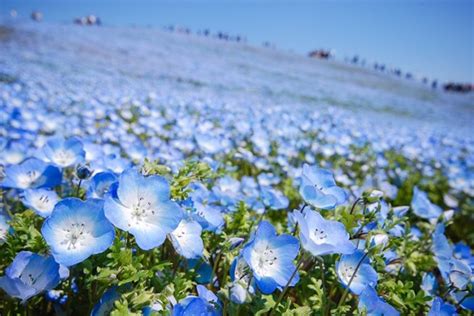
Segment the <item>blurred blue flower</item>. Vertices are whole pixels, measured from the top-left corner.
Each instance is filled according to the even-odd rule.
[[[411,204],[412,210],[413,208],[414,213],[420,217],[427,219],[435,219],[439,217],[442,213],[442,209],[438,206],[430,202],[426,193],[420,190],[414,186],[413,197]]]
[[[289,206],[289,201],[287,197],[286,197],[279,191],[270,187],[261,187],[261,193],[262,201],[266,207],[271,208],[269,209],[278,210],[285,209]]]
[[[110,315],[110,312],[113,310],[115,301],[119,299],[120,298],[120,294],[117,290],[117,286],[114,286],[105,291],[105,292],[101,297],[99,301],[94,306],[91,312],[91,316],[101,316]]]
[[[21,189],[36,188],[51,188],[61,184],[62,174],[60,169],[43,161],[36,158],[30,158],[17,165],[13,165],[6,168],[5,173],[5,179],[0,183],[0,187]]]
[[[134,169],[128,169],[120,175],[116,199],[110,196],[106,198],[104,207],[105,215],[116,227],[129,232],[134,236],[138,246],[142,249],[147,250],[160,246],[165,241],[166,235],[177,228],[183,216],[183,212],[179,206],[174,202],[170,200],[170,188],[166,179],[160,176],[153,176],[145,177],[140,174]]]
[[[87,189],[86,194],[88,198],[103,198],[109,193],[111,185],[117,181],[117,177],[114,173],[107,171],[103,171],[105,172],[100,172],[96,174],[90,179],[88,188]]]
[[[330,220],[326,220],[317,212],[310,210],[304,210],[302,214],[300,211],[293,212],[299,226],[300,234],[299,234],[302,246],[305,250],[309,251],[312,255],[317,256],[337,253],[346,254],[352,254],[355,250],[355,245],[349,240],[349,236],[343,224],[339,222]]]
[[[438,282],[437,284],[436,277],[431,273],[425,273],[423,276],[422,280],[421,289],[423,289],[427,295],[433,296],[433,295],[436,291],[438,287]]]
[[[273,226],[268,221],[262,221],[253,235],[242,251],[242,255],[252,271],[258,287],[262,293],[269,294],[275,291],[279,287],[284,287],[290,279],[296,268],[293,262],[299,251],[299,245],[298,241],[295,237],[285,234],[278,236]],[[290,284],[292,287],[298,282],[299,278],[297,273]]]
[[[373,269],[367,256],[362,251],[358,250],[352,254],[346,255],[342,255],[336,264],[336,271],[339,279],[345,287],[349,286],[349,288],[354,294],[359,295],[369,286],[373,287],[377,284],[378,278],[377,272]]]
[[[83,161],[85,157],[85,153],[82,142],[77,137],[73,137],[68,139],[64,139],[63,137],[56,137],[49,139],[42,149],[45,157],[50,161],[56,165],[60,167],[68,167],[79,163]]]
[[[449,283],[450,262],[452,258],[453,252],[452,247],[444,234],[445,229],[444,224],[440,223],[436,226],[433,236],[433,240],[432,244],[431,249],[434,255],[434,258],[438,265],[438,270],[439,268],[441,274],[445,281]]]
[[[189,259],[197,258],[203,256],[204,247],[203,242],[201,238],[202,227],[197,222],[183,219],[175,230],[170,233],[170,237],[173,245],[177,253],[186,258]]]
[[[326,209],[333,209],[338,205],[343,204],[347,198],[346,192],[342,188],[338,187],[331,172],[325,169],[322,169],[315,166],[310,166],[304,163],[299,191],[304,200],[309,204],[317,208]]]
[[[433,300],[431,308],[428,314],[428,316],[450,316],[457,315],[455,307],[449,304],[444,302],[441,298],[437,297]]]
[[[30,208],[34,211],[39,215],[43,217],[47,217],[50,215],[59,199],[59,198],[55,191],[51,190],[43,189],[28,189],[23,192],[23,197],[22,201],[26,207]]]
[[[46,242],[50,247],[53,255],[57,262],[66,266],[70,266],[82,262],[90,256],[104,251],[113,244],[114,234],[114,229],[110,222],[105,218],[103,210],[103,200],[92,199],[83,201],[76,198],[67,198],[57,203],[50,217],[47,218],[43,224],[41,231]]]
[[[358,306],[359,310],[367,312],[367,316],[397,316],[401,314],[392,306],[386,302],[381,298],[377,294],[377,293],[373,287],[367,286],[359,296],[359,304]]]
[[[451,285],[455,287],[460,290],[464,290],[471,280],[472,276],[472,272],[471,267],[462,261],[457,259],[452,259],[449,264],[450,264],[449,279],[451,281]]]
[[[51,256],[46,257],[27,251],[21,251],[16,256],[13,262],[6,268],[4,276],[0,277],[0,286],[9,296],[21,299],[23,302],[36,295],[44,291],[50,290],[56,287],[60,282],[59,265]]]
[[[191,316],[198,315],[215,316],[222,315],[221,306],[219,301],[216,295],[201,285],[198,285],[197,288],[198,296],[189,296],[182,300],[177,304],[173,308],[171,315],[176,316]]]

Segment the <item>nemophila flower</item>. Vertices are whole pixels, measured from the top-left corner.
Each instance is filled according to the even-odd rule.
[[[261,190],[261,195],[262,201],[264,205],[271,209],[276,210],[286,209],[288,207],[289,203],[289,202],[288,198],[284,196],[281,192],[270,187],[262,187]]]
[[[471,280],[472,276],[472,272],[471,267],[462,261],[457,259],[453,259],[449,262],[450,268],[449,275],[449,279],[452,285],[458,289],[463,290]]]
[[[92,255],[100,253],[104,251],[111,246],[114,238],[114,229],[110,222],[105,218],[103,210],[103,200],[91,199],[84,201],[74,198],[66,198],[57,203],[51,215],[44,221],[41,231],[46,242],[49,246],[56,261],[61,264],[68,266],[74,265],[83,261]]]
[[[170,200],[170,188],[168,183],[165,178],[158,176],[143,177],[136,169],[129,169],[120,175],[118,183],[117,194],[117,198],[110,196],[106,198],[104,207],[105,215],[116,227],[129,232],[134,236],[137,243],[141,249],[148,250],[159,246],[165,241],[166,235],[177,228],[183,216],[183,212],[179,206],[174,202]]]
[[[58,202],[59,198],[55,191],[46,189],[29,189],[24,191],[22,201],[24,205],[33,210],[39,215],[43,217],[48,217],[53,210],[56,203]]]
[[[432,296],[436,291],[438,287],[438,284],[435,276],[431,273],[425,273],[423,276],[421,286],[420,286],[422,290],[426,292],[425,293]]]
[[[177,304],[173,307],[172,314],[174,316],[191,316],[198,315],[217,316],[222,314],[220,302],[215,294],[208,290],[202,285],[198,285],[197,288],[198,296],[189,296],[182,300]]]
[[[111,185],[117,181],[117,176],[111,172],[106,171],[104,172],[100,172],[96,174],[90,179],[88,188],[87,189],[86,194],[88,198],[103,198],[109,193]]]
[[[83,161],[85,157],[85,153],[82,142],[76,137],[65,139],[62,137],[56,137],[47,141],[42,150],[45,157],[50,161],[58,166],[63,167],[68,167],[74,165]]]
[[[174,231],[170,233],[171,240],[174,247],[177,253],[184,257],[188,259],[197,258],[202,256],[204,248],[203,242],[201,238],[202,227],[199,223],[185,219],[183,219],[178,226]]]
[[[262,293],[269,294],[275,291],[275,289],[283,287],[287,284],[296,268],[293,262],[299,251],[299,245],[298,241],[295,237],[285,234],[278,236],[273,226],[268,221],[262,221],[251,239],[246,245],[242,251],[242,255],[250,268],[256,281],[257,286]],[[289,285],[293,286],[300,280],[297,273]]]
[[[91,316],[98,316],[109,315],[112,310],[113,310],[115,301],[116,301],[120,298],[120,294],[117,290],[117,286],[114,286],[105,291],[105,292],[101,297],[99,301],[94,307],[91,312]]]
[[[230,298],[234,303],[238,304],[242,304],[250,300],[251,295],[255,294],[255,281],[250,272],[250,268],[243,257],[240,255],[234,259],[231,265],[230,272],[230,276],[232,283],[230,290]]]
[[[240,182],[237,180],[229,176],[224,176],[216,181],[216,183],[212,190],[214,194],[220,203],[224,206],[229,207],[233,207],[238,200],[242,198],[240,191]]]
[[[427,219],[435,219],[439,217],[442,213],[442,209],[438,206],[430,202],[430,201],[426,193],[420,190],[414,186],[413,197],[411,204],[412,210],[413,208],[414,213],[420,217]]]
[[[224,220],[223,215],[219,207],[215,206],[210,203],[210,192],[201,184],[197,183],[193,183],[188,187],[193,190],[189,195],[192,202],[190,206],[192,218],[200,224],[204,230],[213,231],[218,231],[224,224]]]
[[[353,254],[346,255],[342,255],[336,264],[336,271],[339,279],[344,286],[349,288],[354,294],[359,295],[369,286],[375,287],[377,283],[378,279],[377,273],[370,264],[369,258],[360,250],[356,250]]]
[[[17,165],[13,165],[6,168],[5,173],[5,177],[1,183],[0,181],[0,187],[20,189],[37,188],[51,188],[61,184],[62,174],[60,169],[41,160],[34,158],[30,158]]]
[[[211,282],[212,274],[212,267],[208,262],[203,260],[204,259],[190,259],[186,261],[187,265],[185,266],[189,269],[194,269],[196,274],[195,281],[200,284],[207,284]]]
[[[302,246],[305,250],[309,251],[312,255],[317,256],[331,254],[335,253],[350,254],[355,251],[355,245],[349,240],[349,236],[343,224],[339,222],[330,220],[326,220],[317,212],[308,209],[303,211],[303,213],[296,211],[294,214],[300,229],[300,234],[299,234]]]
[[[444,302],[441,298],[437,297],[433,300],[431,308],[428,314],[428,316],[450,316],[457,315],[455,307],[445,302]]]
[[[2,245],[6,240],[8,233],[9,235],[10,230],[10,226],[8,223],[10,219],[9,218],[7,215],[0,212],[0,245]]]
[[[18,298],[24,301],[44,291],[50,290],[56,287],[60,282],[59,265],[51,256],[46,257],[27,251],[21,251],[16,256],[14,260],[9,267],[6,268],[4,276],[0,277],[0,287],[12,297]]]
[[[367,316],[396,316],[401,314],[392,306],[379,297],[375,289],[370,286],[367,286],[364,291],[360,294],[359,299],[359,304],[358,306],[359,310],[367,312]]]
[[[309,204],[317,208],[326,209],[333,209],[338,205],[342,204],[346,201],[347,197],[345,192],[342,188],[338,187],[331,172],[325,169],[320,168],[304,164],[301,179],[301,183],[299,191],[304,200]]]
[[[455,292],[451,292],[451,295],[454,299],[456,303],[460,305],[463,309],[465,309],[469,311],[474,311],[474,295],[472,292],[466,291],[453,291]],[[474,281],[472,281],[470,286],[474,286]]]
[[[445,226],[441,223],[437,225],[433,234],[433,240],[432,244],[431,249],[434,255],[434,258],[437,263],[442,276],[448,282],[449,280],[450,264],[453,253],[452,247],[444,234]]]

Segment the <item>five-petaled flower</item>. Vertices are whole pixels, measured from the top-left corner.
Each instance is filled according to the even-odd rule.
[[[292,277],[296,269],[293,262],[299,251],[299,245],[298,241],[295,237],[285,234],[278,236],[273,226],[268,221],[262,221],[259,225],[256,231],[242,251],[242,255],[252,271],[257,286],[262,293],[269,294],[275,291],[275,289],[284,287]],[[290,284],[292,286],[298,282],[299,277],[296,272]]]
[[[304,164],[301,179],[301,183],[299,191],[304,200],[309,204],[317,208],[324,209],[333,209],[338,205],[343,204],[347,198],[346,192],[337,185],[331,172],[328,170]]]
[[[53,255],[57,262],[66,266],[74,265],[81,262],[86,259],[91,255],[101,253],[112,245],[114,238],[114,229],[110,222],[105,218],[103,210],[103,200],[91,199],[84,201],[74,198],[67,198],[57,203],[50,217],[47,218],[43,224],[41,231],[46,242],[50,247]]]
[[[183,217],[183,212],[176,202],[170,201],[170,187],[166,179],[160,176],[143,176],[134,169],[128,169],[121,174],[119,178],[117,192],[117,198],[110,196],[106,198],[104,207],[105,215],[116,227],[129,232],[135,237],[136,242],[141,249],[148,250],[159,246],[165,241],[166,235],[175,230]]]

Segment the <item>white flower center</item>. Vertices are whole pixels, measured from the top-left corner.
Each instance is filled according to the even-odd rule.
[[[64,166],[68,165],[73,162],[74,158],[74,154],[70,151],[66,150],[59,150],[57,151],[56,151],[53,157],[54,162],[58,164],[59,165]]]
[[[139,224],[144,221],[146,222],[148,218],[149,217],[155,214],[155,210],[151,202],[146,200],[144,197],[139,197],[138,201],[132,206],[132,220],[136,223],[134,224]]]
[[[47,210],[49,209],[49,205],[51,202],[51,201],[47,195],[42,195],[37,199],[36,204],[36,208],[40,210]]]
[[[90,231],[86,229],[85,223],[76,223],[78,222],[70,224],[67,228],[63,229],[65,233],[65,237],[61,244],[66,245],[68,250],[75,249],[82,246],[86,245],[85,240],[91,235]]]
[[[30,273],[26,274],[21,273],[19,277],[23,282],[25,284],[31,286],[35,285],[36,281],[37,283],[38,276],[32,276],[34,275]]]
[[[313,242],[317,244],[321,244],[326,243],[327,238],[328,236],[326,232],[322,229],[316,228],[313,231],[312,238]]]
[[[342,277],[346,284],[348,284],[352,277],[353,277],[353,281],[352,282],[356,281],[358,274],[355,274],[354,278],[353,275],[354,275],[355,271],[355,267],[351,266],[344,265],[341,269],[341,273]]]
[[[21,186],[23,188],[27,188],[36,181],[40,177],[40,173],[38,171],[34,170],[30,170],[25,173],[23,173],[19,174],[17,181]]]
[[[253,251],[252,262],[253,260],[253,266],[256,273],[260,275],[265,275],[277,264],[278,258],[276,251],[270,248],[268,244],[264,246],[256,246]]]

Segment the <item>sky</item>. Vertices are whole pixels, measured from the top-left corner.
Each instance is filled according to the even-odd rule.
[[[186,26],[194,30],[208,28],[212,30],[244,35],[252,43],[259,44],[265,41],[272,42],[280,49],[293,51],[300,54],[306,54],[311,50],[321,48],[332,49],[338,59],[357,55],[369,62],[378,62],[410,72],[421,77],[425,76],[443,81],[458,81],[474,83],[474,0],[392,0],[288,1],[278,0],[274,1],[188,0],[31,0],[0,0],[0,10],[4,13],[15,7],[20,16],[28,16],[32,10],[37,9],[43,11],[45,21],[70,23],[74,17],[91,14],[100,16],[104,24],[115,26],[134,25],[159,27],[172,24]]]

